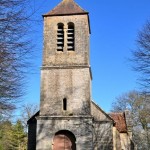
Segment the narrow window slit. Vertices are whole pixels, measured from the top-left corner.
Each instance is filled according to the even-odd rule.
[[[65,97],[63,100],[63,110],[67,110],[67,99]]]

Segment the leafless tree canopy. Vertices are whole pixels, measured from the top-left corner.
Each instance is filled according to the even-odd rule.
[[[139,32],[136,43],[137,43],[137,48],[134,52],[133,50],[133,58],[132,60],[134,63],[133,67],[135,71],[139,72],[141,74],[140,81],[141,81],[140,83],[145,87],[146,91],[150,92],[150,20],[148,21],[147,21],[145,25],[141,31]]]
[[[24,86],[24,80],[25,74],[24,74],[29,66],[29,59],[31,55],[31,43],[28,35],[29,31],[29,25],[28,21],[29,19],[26,8],[27,0],[0,0],[0,114],[6,112],[7,110],[11,110],[15,108],[15,103],[17,102],[17,98],[21,97],[23,95],[24,91],[23,84]]]
[[[25,131],[27,131],[27,126],[28,128],[27,121],[40,110],[39,109],[39,108],[37,104],[27,104],[22,106],[21,116],[20,120],[22,120],[22,123],[24,127]]]
[[[137,145],[139,150],[149,150],[150,148],[150,111],[150,95],[143,93],[142,94],[139,92],[135,91],[131,91],[131,92],[126,93],[118,97],[114,103],[113,103],[112,107],[112,111],[114,112],[123,111],[127,109],[130,110],[133,123],[133,133],[134,139]]]

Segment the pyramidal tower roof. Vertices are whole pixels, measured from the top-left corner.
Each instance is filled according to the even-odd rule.
[[[45,16],[53,16],[68,15],[83,14],[88,14],[88,12],[82,9],[79,5],[74,2],[74,0],[61,0],[63,1],[59,3],[56,7],[46,14],[42,15]]]

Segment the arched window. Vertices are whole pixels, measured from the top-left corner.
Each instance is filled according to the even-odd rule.
[[[67,50],[70,51],[74,51],[75,50],[74,43],[74,23],[70,22],[69,24],[68,22],[68,26],[67,37]]]
[[[57,51],[63,51],[64,43],[64,25],[61,23],[58,24],[57,35]]]
[[[63,110],[67,110],[67,99],[65,97],[63,100]]]

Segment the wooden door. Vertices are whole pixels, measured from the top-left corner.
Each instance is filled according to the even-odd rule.
[[[73,136],[74,135],[69,134],[71,133],[66,132],[62,131],[64,132],[58,132],[57,135],[56,133],[54,138],[53,141],[53,150],[76,150],[75,145],[75,140]]]

